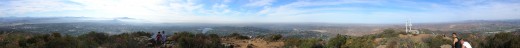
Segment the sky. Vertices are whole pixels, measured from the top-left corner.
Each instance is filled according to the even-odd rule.
[[[409,19],[415,23],[424,23],[447,22],[471,20],[497,20],[520,19],[520,0],[0,0],[0,17],[85,17],[108,18],[112,18],[125,17],[139,19],[154,22],[166,22],[170,23],[185,22],[218,23],[252,23],[257,22],[280,23],[320,22],[321,23],[404,23]]]

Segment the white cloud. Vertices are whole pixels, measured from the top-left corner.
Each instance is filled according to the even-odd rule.
[[[249,0],[251,3],[246,4],[245,6],[267,6],[272,5],[272,3],[276,0]]]
[[[82,9],[80,5],[73,4],[69,4],[65,3],[61,0],[15,0],[11,1],[4,2],[10,4],[4,4],[0,5],[3,8],[0,8],[0,12],[2,12],[1,14],[9,15],[26,14],[24,13],[35,12],[40,12],[55,11],[72,10],[82,10],[83,8]]]
[[[233,0],[223,0],[223,4],[231,3]]]
[[[314,12],[326,10],[360,10],[361,8],[362,7],[357,8],[357,7],[352,8],[352,7],[345,8],[347,7],[329,7],[325,8],[307,9],[302,9],[303,7],[307,7],[324,6],[339,5],[343,4],[347,4],[364,3],[368,3],[373,4],[381,2],[379,1],[371,1],[353,0],[348,0],[344,1],[300,1],[294,2],[284,5],[282,5],[278,7],[264,7],[264,9],[259,11],[257,14],[272,16],[289,16],[304,13],[308,13],[312,14],[312,12]]]
[[[203,9],[204,5],[197,3],[197,1],[191,0],[73,0],[76,2],[85,5],[88,9],[97,11],[101,11],[95,13],[106,14],[111,14],[111,16],[106,16],[109,17],[127,17],[143,19],[158,22],[200,22],[221,21],[231,21],[229,20],[225,20],[225,18],[224,17],[212,16],[206,16],[202,14],[206,14],[213,15],[205,12],[214,12],[214,11]],[[227,5],[215,5],[215,10],[223,9],[227,8]],[[222,10],[225,12],[231,12],[228,10]],[[95,16],[101,16],[105,17],[102,15],[92,15]]]

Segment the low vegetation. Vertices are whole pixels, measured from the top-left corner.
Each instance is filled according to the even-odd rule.
[[[206,34],[192,34],[188,32],[179,32],[181,33],[176,33],[169,39],[173,40],[177,44],[179,44],[174,47],[181,48],[223,48],[224,46],[219,43],[221,43],[220,38],[218,35],[214,34],[204,35]]]
[[[1,45],[0,46],[7,48],[90,48],[103,47],[118,48],[139,47],[145,47],[146,43],[140,42],[142,41],[135,39],[140,37],[138,36],[143,36],[145,37],[150,35],[150,34],[142,32],[126,33],[115,35],[109,35],[105,33],[93,32],[77,36],[67,35],[63,35],[59,33],[42,34],[38,34],[20,33],[16,33],[2,34],[2,38],[7,37],[15,37],[15,38],[3,40],[0,42],[6,43]],[[21,35],[25,35],[23,34],[27,34],[27,36],[18,36]]]
[[[97,48],[101,47],[112,48],[135,48],[158,47],[163,47],[186,48],[224,48],[237,47],[235,46],[231,46],[228,44],[224,44],[223,39],[234,39],[248,41],[253,41],[261,38],[267,42],[266,44],[269,44],[269,42],[282,42],[284,48],[374,48],[378,47],[397,48],[440,48],[444,46],[450,47],[451,40],[448,36],[420,34],[415,35],[407,34],[397,30],[391,29],[385,29],[382,33],[367,35],[360,36],[356,36],[342,35],[338,34],[334,36],[327,39],[315,38],[307,38],[285,37],[280,34],[275,34],[259,36],[255,37],[249,36],[245,36],[237,33],[233,33],[228,35],[222,36],[215,34],[202,34],[200,33],[196,34],[189,32],[176,32],[172,34],[167,38],[168,44],[173,44],[170,46],[158,45],[154,45],[149,42],[151,33],[141,31],[128,33],[114,34],[110,34],[99,32],[92,31],[85,34],[79,35],[70,35],[58,33],[51,33],[45,34],[22,32],[24,31],[16,32],[1,32],[0,37],[0,48]],[[518,31],[516,32],[499,33],[490,35],[482,35],[474,33],[466,33],[461,35],[461,37],[471,43],[474,48],[520,48],[520,37]],[[251,44],[246,47],[254,47],[255,45]]]

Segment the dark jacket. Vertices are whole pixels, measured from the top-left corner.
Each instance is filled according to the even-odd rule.
[[[457,39],[457,42],[451,46],[453,47],[451,48],[462,48],[462,43],[461,43],[459,38],[455,38]]]

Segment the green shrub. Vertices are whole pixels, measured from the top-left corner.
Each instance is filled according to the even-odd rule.
[[[188,32],[181,32],[179,33],[175,33],[172,37],[176,43],[177,43],[179,48],[220,48],[225,47],[219,43],[222,43],[220,42],[220,38],[218,38],[218,35],[214,34],[207,35],[203,34],[196,34],[194,35]]]
[[[443,39],[443,36],[437,36],[433,37],[427,38],[423,41],[428,44],[430,48],[440,48],[440,46],[445,45],[447,45],[445,44],[449,45],[453,42],[452,41],[447,39]]]
[[[304,39],[294,38],[290,38],[286,40],[285,41],[286,45],[284,46],[287,48],[323,48],[323,45],[319,43],[323,40],[314,38]]]
[[[518,37],[520,37],[519,35],[514,35],[511,33],[502,33],[504,32],[500,33],[490,36],[487,37],[487,42],[485,42],[482,44],[484,47],[485,48],[516,48],[520,47],[519,45],[518,47],[520,40]]]
[[[341,48],[375,48],[376,44],[372,41],[375,39],[375,36],[371,35],[364,35],[366,36],[356,37],[350,37],[344,42],[346,43],[342,45]]]
[[[265,40],[269,41],[276,41],[282,39],[283,36],[279,34],[275,34],[270,36],[268,36],[270,37]]]
[[[396,37],[401,33],[403,32],[398,32],[393,29],[386,29],[381,33],[375,35],[378,35],[378,37],[384,38],[395,37]]]
[[[341,45],[345,44],[345,42],[347,38],[346,37],[339,34],[336,35],[336,36],[330,39],[329,40],[326,45],[327,47],[328,48],[340,48],[341,46]]]

